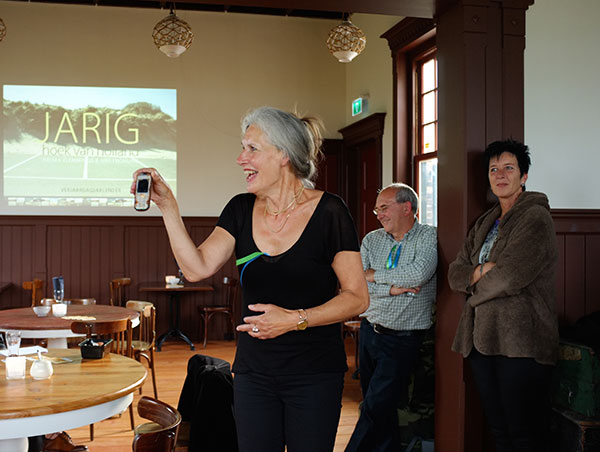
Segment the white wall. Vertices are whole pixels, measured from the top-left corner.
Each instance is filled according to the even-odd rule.
[[[600,125],[600,49],[600,28],[597,23],[600,16],[600,2],[596,0],[537,0],[527,13],[527,28],[525,60],[525,140],[532,152],[532,165],[529,176],[528,189],[547,192],[552,208],[600,208],[600,179],[597,172],[600,167],[600,143],[597,132]]]
[[[346,123],[351,124],[373,113],[386,112],[383,138],[382,181],[384,186],[392,182],[393,164],[393,72],[391,52],[387,40],[379,37],[385,32],[401,21],[403,17],[359,14],[354,14],[351,19],[353,23],[365,32],[367,39],[365,50],[350,63],[346,65],[346,100],[345,105]],[[351,114],[351,101],[365,94],[369,94],[368,110],[353,118]]]
[[[327,33],[339,21],[253,15],[181,11],[177,14],[192,26],[195,36],[192,47],[178,59],[167,58],[153,44],[151,35],[154,25],[168,14],[167,10],[55,5],[0,0],[0,14],[7,27],[7,36],[0,44],[0,84],[75,85],[161,88],[176,88],[178,92],[178,196],[183,214],[190,216],[218,215],[232,195],[246,190],[243,175],[235,161],[240,149],[240,118],[249,108],[266,105],[318,115],[325,121],[328,137],[341,138],[336,131],[346,125],[346,68],[330,55],[325,44]],[[133,209],[123,209],[116,214],[133,215]],[[52,213],[39,207],[38,214]],[[98,211],[94,214],[116,213]]]

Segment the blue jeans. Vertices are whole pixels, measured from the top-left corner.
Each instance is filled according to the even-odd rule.
[[[287,452],[331,452],[334,446],[340,414],[344,379],[344,372],[301,375],[281,376],[268,376],[257,374],[236,374],[234,380],[234,402],[239,452],[282,452],[287,444]]]
[[[397,410],[402,401],[406,401],[409,382],[414,365],[418,357],[420,347],[426,330],[403,336],[388,335],[376,333],[370,323],[363,318],[360,330],[359,355],[361,385],[363,396],[360,415],[351,438],[346,448],[346,452],[367,452],[400,451],[400,442],[398,436],[398,423]]]

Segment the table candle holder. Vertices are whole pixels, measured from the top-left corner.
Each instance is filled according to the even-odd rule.
[[[6,372],[6,379],[10,380],[15,379],[25,379],[26,360],[25,356],[9,356],[5,358]]]
[[[57,317],[62,317],[66,315],[67,313],[67,305],[63,303],[56,303],[52,305],[52,314]]]

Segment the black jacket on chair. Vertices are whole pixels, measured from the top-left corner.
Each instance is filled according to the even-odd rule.
[[[186,379],[183,386],[178,405],[178,410],[181,414],[182,420],[190,422],[190,435],[189,452],[238,452],[236,429],[233,410],[233,379],[229,362],[220,359],[198,354],[189,359]]]

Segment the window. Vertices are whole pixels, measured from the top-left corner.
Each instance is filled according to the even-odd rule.
[[[438,181],[437,162],[438,128],[438,93],[437,60],[434,48],[414,59],[413,62],[415,92],[413,96],[414,108],[414,132],[415,142],[413,148],[413,177],[415,188],[419,196],[419,215],[421,223],[437,226],[437,193]]]

